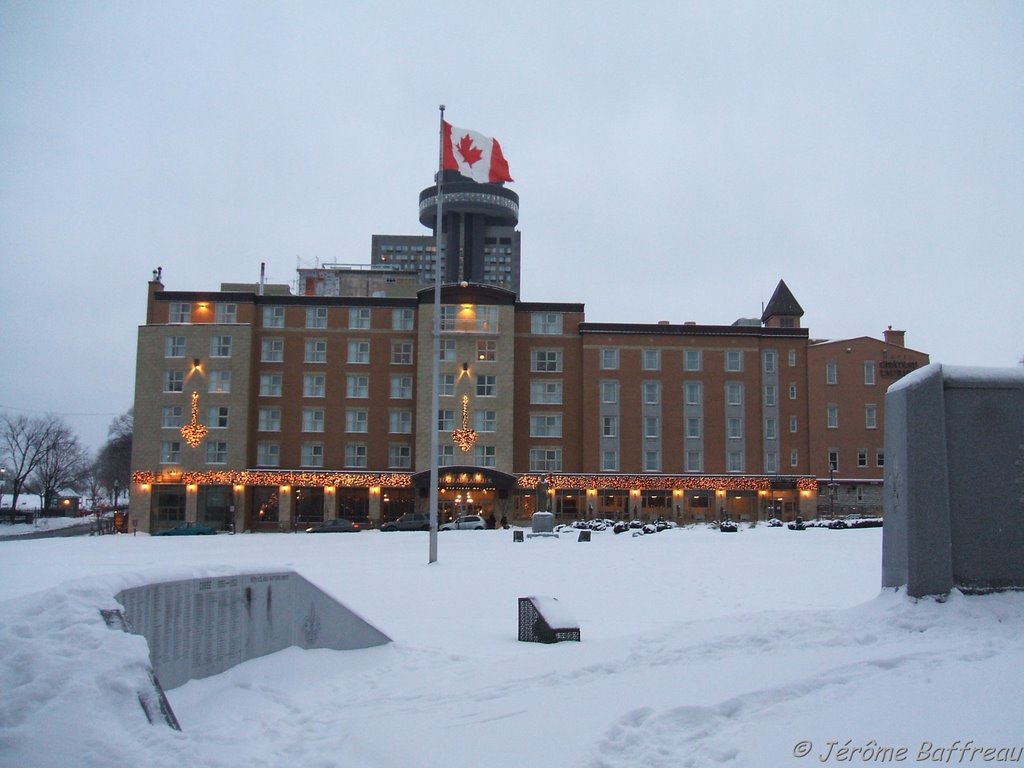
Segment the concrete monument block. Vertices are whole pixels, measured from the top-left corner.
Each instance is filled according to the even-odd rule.
[[[911,373],[891,387],[886,395],[884,516],[882,582],[884,587],[905,587],[911,596],[945,594],[955,587],[969,593],[1024,588],[1024,370],[945,366],[935,363]]]

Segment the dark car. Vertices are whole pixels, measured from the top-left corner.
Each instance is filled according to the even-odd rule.
[[[384,523],[380,528],[381,531],[428,531],[430,528],[430,517],[425,513],[406,513],[396,520]]]
[[[361,524],[342,518],[339,518],[326,521],[318,525],[307,528],[305,532],[310,533],[347,532],[359,532],[362,528]]]
[[[159,531],[153,534],[155,536],[172,536],[195,535],[215,535],[215,530],[201,523],[187,522],[176,527]]]

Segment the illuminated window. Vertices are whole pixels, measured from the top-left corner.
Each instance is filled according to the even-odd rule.
[[[477,360],[481,362],[495,362],[497,354],[497,344],[496,340],[490,339],[481,339],[477,341]]]

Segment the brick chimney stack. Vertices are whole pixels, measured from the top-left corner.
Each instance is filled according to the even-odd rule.
[[[905,347],[905,331],[901,330],[894,330],[891,325],[884,331],[884,340],[886,344],[896,347]]]

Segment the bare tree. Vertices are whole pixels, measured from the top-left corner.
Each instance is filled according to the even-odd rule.
[[[131,479],[131,461],[133,426],[133,410],[130,409],[116,418],[111,424],[108,430],[108,441],[99,449],[93,469],[97,484],[110,493],[114,488],[129,489]]]
[[[46,449],[32,474],[31,478],[41,499],[41,509],[46,510],[52,509],[54,500],[63,489],[70,488],[77,490],[85,480],[91,468],[91,457],[88,451],[80,442],[78,437],[66,423],[55,418],[51,423]]]
[[[0,422],[0,461],[4,467],[5,481],[9,484],[12,496],[9,521],[14,522],[18,499],[25,489],[26,484],[45,457],[56,419],[52,417],[30,417],[23,415],[4,414]]]

